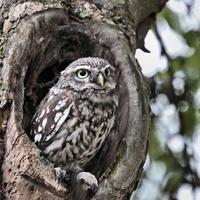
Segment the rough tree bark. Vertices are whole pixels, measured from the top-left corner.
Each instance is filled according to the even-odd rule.
[[[164,0],[151,0],[147,1],[135,0],[93,0],[87,1],[65,0],[1,0],[0,5],[1,10],[0,17],[0,107],[0,140],[1,188],[0,199],[18,199],[22,200],[33,199],[71,199],[71,192],[59,184],[54,174],[53,166],[44,158],[40,156],[40,152],[35,145],[31,143],[28,134],[30,127],[30,121],[37,106],[48,90],[56,81],[60,72],[72,61],[79,57],[98,56],[109,60],[121,73],[118,81],[120,98],[117,123],[118,127],[117,137],[110,136],[109,140],[102,151],[107,151],[103,158],[97,160],[87,167],[99,178],[100,186],[98,193],[92,199],[128,199],[136,187],[141,174],[147,151],[147,147],[149,123],[148,92],[147,87],[138,65],[134,58],[135,51],[138,46],[144,49],[143,45],[144,37],[155,14],[161,9],[165,2]],[[111,162],[110,167],[104,172],[104,162]]]

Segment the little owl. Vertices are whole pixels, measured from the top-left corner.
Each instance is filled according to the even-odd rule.
[[[116,110],[118,103],[118,97],[116,91],[116,81],[115,68],[104,59],[88,57],[89,58],[81,58],[71,63],[65,70],[61,72],[60,78],[55,86],[51,88],[38,107],[32,121],[32,127],[31,134],[33,137],[36,144],[49,161],[61,169],[66,171],[70,169],[76,169],[76,179],[89,187],[87,189],[97,190],[98,183],[94,175],[88,172],[84,172],[84,167],[96,154],[114,127],[116,116]]]

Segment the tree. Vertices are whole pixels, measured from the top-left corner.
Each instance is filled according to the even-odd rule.
[[[40,152],[30,140],[28,134],[30,127],[30,122],[37,106],[48,90],[57,80],[60,71],[66,67],[69,63],[79,57],[92,56],[103,57],[120,69],[119,86],[120,102],[117,121],[118,127],[118,137],[109,138],[103,149],[100,153],[103,158],[88,168],[98,177],[101,177],[99,190],[93,199],[128,199],[136,187],[142,172],[142,168],[146,155],[149,124],[148,93],[147,87],[139,67],[134,58],[134,53],[137,46],[143,48],[143,40],[155,14],[163,7],[165,1],[141,1],[137,0],[121,1],[114,0],[110,1],[97,0],[91,1],[52,1],[48,0],[43,2],[37,1],[1,1],[1,36],[0,101],[1,153],[2,174],[1,181],[1,198],[14,199],[71,199],[71,193],[58,182],[54,174],[52,164],[40,156]],[[102,177],[103,170],[105,163],[112,163]],[[105,155],[107,149],[109,153]]]
[[[199,141],[200,136],[199,131],[199,95],[200,79],[199,66],[200,44],[199,32],[200,30],[199,1],[181,1],[171,0],[157,17],[157,21],[147,36],[146,41],[146,48],[150,50],[154,59],[152,65],[149,61],[147,66],[152,70],[148,75],[151,86],[152,95],[151,96],[152,120],[152,125],[149,140],[149,157],[144,175],[137,193],[134,198],[142,200],[167,199],[175,199],[179,200],[187,198],[187,200],[200,198],[200,189],[199,150]],[[146,59],[149,55],[143,53],[140,61]],[[155,48],[152,48],[152,42],[156,47],[157,59],[155,55]],[[150,199],[148,191],[153,190]],[[149,42],[151,37],[151,45]],[[158,60],[155,64],[155,60]]]

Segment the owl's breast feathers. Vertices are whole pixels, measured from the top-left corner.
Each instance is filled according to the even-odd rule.
[[[35,142],[42,151],[46,154],[48,159],[59,166],[64,165],[69,162],[75,162],[81,166],[85,165],[97,152],[114,126],[117,103],[115,95],[109,102],[100,103],[94,102],[86,98],[81,98],[80,94],[76,94],[71,91],[59,89],[54,86],[40,104],[32,121],[32,128],[31,132]]]

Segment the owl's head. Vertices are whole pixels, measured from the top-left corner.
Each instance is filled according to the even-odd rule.
[[[74,91],[90,93],[94,93],[100,96],[105,96],[113,92],[116,87],[116,80],[115,68],[105,60],[101,58],[93,57],[88,57],[86,58],[81,58],[71,63],[65,70],[61,72],[61,77],[59,81],[59,85],[63,88],[67,87],[67,86],[73,89]]]

